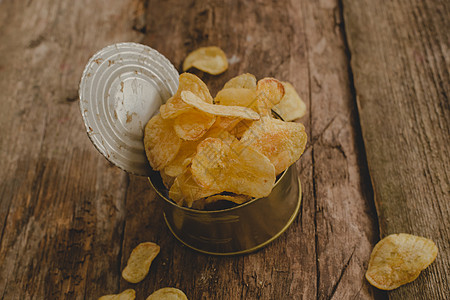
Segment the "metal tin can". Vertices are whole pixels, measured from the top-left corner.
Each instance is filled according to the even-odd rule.
[[[79,89],[80,99],[80,107],[88,135],[95,146],[110,162],[130,173],[149,177],[150,182],[164,203],[164,218],[169,228],[175,237],[188,247],[207,254],[222,255],[242,254],[254,251],[268,244],[282,234],[294,220],[300,208],[301,198],[301,189],[295,165],[291,166],[279,176],[270,195],[266,197],[251,200],[243,204],[231,208],[212,211],[197,210],[179,206],[168,198],[167,191],[158,172],[152,171],[147,161],[142,140],[144,126],[151,117],[158,112],[160,105],[176,92],[178,84],[178,73],[169,60],[155,50],[147,46],[134,43],[121,43],[108,46],[96,53],[88,62],[82,76]]]
[[[175,237],[186,246],[202,253],[217,255],[232,255],[248,253],[258,250],[273,241],[285,231],[295,219],[300,209],[301,197],[301,187],[295,165],[292,165],[279,177],[270,195],[266,197],[251,200],[243,204],[227,209],[212,211],[197,210],[179,206],[167,197],[167,193],[158,172],[153,172],[149,178],[151,184],[164,203],[164,217],[168,227]]]

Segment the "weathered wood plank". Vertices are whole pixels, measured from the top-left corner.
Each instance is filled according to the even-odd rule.
[[[113,42],[138,38],[140,34],[133,30],[133,6],[131,1],[1,1],[0,6],[0,87],[1,91],[0,128],[1,137],[0,142],[0,229],[2,233],[0,247],[0,299],[55,299],[60,298],[83,299],[85,295],[105,293],[118,289],[121,244],[113,241],[120,241],[123,230],[125,210],[123,200],[127,185],[127,177],[124,173],[109,165],[93,148],[86,136],[80,116],[77,89],[80,75],[88,58],[97,50]]]
[[[344,9],[350,48],[361,124],[380,222],[381,237],[394,233],[405,232],[428,237],[435,241],[440,251],[436,260],[416,281],[389,293],[391,299],[449,299],[450,231],[450,188],[449,184],[450,154],[449,68],[450,64],[449,42],[450,38],[450,1],[354,1],[344,0]]]

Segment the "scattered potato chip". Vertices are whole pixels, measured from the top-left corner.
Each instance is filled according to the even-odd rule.
[[[213,124],[214,124],[216,117],[213,115],[196,110],[192,110],[182,114],[175,118],[174,125],[174,129],[177,135],[184,140],[197,140],[204,135]]]
[[[216,138],[207,138],[201,142],[197,148],[197,154],[193,157],[191,168],[193,177],[201,186],[213,189],[239,194],[247,195],[251,197],[264,197],[270,194],[275,181],[275,170],[273,165],[268,158],[259,152],[237,141],[228,145],[221,140]]]
[[[132,289],[126,289],[128,290],[124,290],[122,293],[118,294],[106,295],[99,298],[98,300],[134,300],[135,298],[135,291]]]
[[[214,100],[216,105],[217,104],[229,106],[239,106],[251,108],[257,105],[257,94],[256,90],[254,90],[243,88],[227,88],[222,90],[218,92]]]
[[[203,198],[222,192],[218,187],[205,188],[205,187],[199,185],[194,179],[191,172],[191,168],[187,168],[184,172],[177,177],[174,182],[170,189],[169,194],[169,198],[176,202],[178,205],[183,206],[191,207],[194,201]]]
[[[186,141],[182,143],[182,144],[177,154],[173,160],[164,168],[164,172],[168,175],[172,177],[176,177],[182,173],[187,168],[196,152],[199,141]]]
[[[265,78],[258,81],[257,86],[257,110],[261,116],[271,116],[271,111],[272,107],[278,104],[282,99],[285,93],[283,84],[279,81],[273,78]]]
[[[285,93],[280,103],[271,108],[282,117],[284,121],[292,121],[296,119],[300,118],[306,114],[306,104],[302,100],[298,94],[295,89],[290,83],[286,82],[282,82],[284,87]]]
[[[259,151],[267,157],[275,167],[276,174],[279,174],[299,159],[305,148],[307,140],[307,136],[303,125],[299,123],[286,122],[268,117],[264,117],[259,121],[255,121],[250,128],[246,131],[241,140],[245,144]]]
[[[179,84],[178,89],[175,95],[169,99],[165,104],[160,107],[160,111],[162,118],[166,119],[170,119],[174,118],[183,113],[191,111],[192,107],[181,100],[181,91],[190,91],[205,102],[211,104],[213,103],[213,99],[206,84],[199,78],[193,74],[187,73],[182,73],[179,78]]]
[[[213,75],[217,75],[224,72],[228,69],[228,62],[225,54],[221,48],[214,46],[208,47],[202,47],[195,50],[188,55],[185,60],[183,64],[183,72],[193,67],[202,71]]]
[[[157,244],[150,242],[145,242],[140,244],[134,249],[133,249],[127,262],[127,265],[122,272],[122,277],[127,281],[131,283],[137,283],[143,280],[148,273],[151,264],[154,259],[160,252],[160,248]]]
[[[148,296],[146,300],[188,300],[187,296],[180,290],[175,288],[168,287],[157,290],[153,293],[149,296]]]
[[[238,88],[251,89],[256,90],[257,85],[257,81],[255,76],[249,73],[245,73],[237,76],[231,79],[227,82],[225,84],[223,88],[223,89],[234,88]]]
[[[400,234],[393,234],[386,237],[376,244],[372,252],[369,263],[368,269],[366,273],[366,277],[370,284],[382,290],[391,290],[397,288],[402,285],[413,281],[419,276],[420,272],[429,266],[435,259],[438,253],[438,249],[434,242],[426,238],[416,236],[402,233]]]
[[[159,113],[151,118],[145,127],[144,136],[144,143],[146,155],[151,166],[154,170],[160,170],[166,166],[176,155],[181,145],[181,140],[177,135],[173,128],[172,122],[169,120],[164,120]]]
[[[216,105],[203,102],[199,97],[189,91],[184,91],[181,93],[181,97],[184,102],[190,105],[203,112],[218,116],[231,117],[235,117],[245,119],[255,120],[259,120],[260,116],[254,111],[248,108],[239,106],[232,106]]]

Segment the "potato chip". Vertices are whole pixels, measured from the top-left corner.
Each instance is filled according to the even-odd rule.
[[[256,90],[257,82],[255,76],[249,73],[245,73],[237,76],[231,79],[227,82],[225,84],[223,88],[223,89],[234,88],[238,88],[251,89]]]
[[[146,155],[151,166],[154,170],[160,170],[166,166],[176,155],[181,145],[181,140],[176,133],[173,128],[172,122],[169,120],[164,120],[159,114],[152,117],[146,125],[144,133],[144,143]]]
[[[230,106],[239,106],[251,108],[257,105],[257,94],[256,90],[254,90],[243,88],[229,88],[227,89],[223,89],[218,92],[214,100],[215,104]]]
[[[182,114],[176,117],[174,123],[174,129],[177,135],[184,140],[197,140],[204,135],[213,124],[214,124],[216,117],[213,115],[196,110],[193,110]]]
[[[168,175],[165,171],[166,168],[162,169],[164,170],[160,170],[160,174],[162,181],[164,185],[167,189],[170,189],[176,177]]]
[[[151,264],[154,259],[160,252],[160,248],[157,244],[150,242],[145,242],[140,244],[134,249],[133,249],[127,262],[127,265],[122,272],[122,277],[127,281],[131,283],[137,283],[143,280],[148,273]]]
[[[300,123],[284,122],[283,121],[267,117],[263,117],[260,121],[255,121],[250,128],[246,131],[241,140],[245,144],[259,151],[267,157],[275,167],[276,174],[279,174],[299,159],[305,148],[307,137],[304,126]]]
[[[257,110],[261,116],[271,116],[271,111],[272,107],[278,104],[282,99],[285,93],[283,84],[279,81],[273,78],[265,78],[258,81],[257,86]]]
[[[128,289],[119,294],[116,294],[106,295],[99,298],[98,300],[134,300],[135,298],[135,291],[132,289]]]
[[[169,194],[169,198],[176,202],[178,205],[183,206],[191,207],[194,201],[203,198],[222,192],[222,190],[220,190],[216,187],[210,188],[206,188],[198,184],[194,179],[191,172],[191,168],[187,168],[184,172],[177,177],[174,182],[170,189]]]
[[[306,104],[302,100],[298,94],[295,89],[290,83],[286,82],[282,82],[285,90],[285,93],[280,103],[271,108],[282,117],[284,121],[291,121],[300,118],[306,114]]]
[[[162,118],[166,119],[170,119],[174,118],[183,113],[191,111],[192,107],[181,100],[181,91],[190,91],[205,102],[212,104],[213,100],[208,88],[204,82],[199,78],[193,74],[187,73],[182,73],[179,78],[179,84],[178,89],[175,95],[168,100],[165,104],[160,107],[160,111]]]
[[[202,71],[210,74],[215,75],[222,73],[228,69],[228,62],[225,54],[221,48],[214,46],[208,47],[202,47],[195,50],[188,55],[185,60],[183,64],[183,72],[193,67]]]
[[[393,234],[386,237],[376,244],[372,252],[369,263],[368,269],[366,273],[366,277],[370,284],[382,290],[392,290],[402,285],[413,281],[419,276],[420,272],[429,266],[435,259],[437,255],[438,249],[434,242],[426,238],[416,236],[402,233],[400,234]]]
[[[216,105],[203,102],[199,97],[189,91],[183,91],[181,94],[181,98],[185,103],[190,105],[203,112],[218,116],[231,117],[235,117],[245,119],[255,120],[259,120],[260,116],[254,111],[248,108],[239,106],[232,106]]]
[[[197,154],[193,157],[191,168],[195,181],[204,187],[239,194],[247,195],[253,197],[264,197],[270,194],[275,181],[275,169],[269,159],[259,152],[237,141],[229,145],[217,138],[207,138],[201,142],[197,148]]]
[[[149,296],[148,296],[146,300],[188,300],[187,296],[180,290],[175,288],[168,287],[157,290],[153,293]]]
[[[230,117],[219,117],[221,116],[217,117],[216,121],[211,128],[211,130],[215,128],[219,128],[227,131],[231,131],[241,120],[240,118]]]
[[[164,172],[169,176],[176,177],[182,173],[187,167],[190,163],[197,150],[197,146],[200,141],[186,141],[182,143],[180,148],[174,159],[164,168]]]
[[[254,121],[250,120],[242,120],[230,131],[231,135],[232,133],[236,138],[241,139],[242,137],[249,128],[250,128]]]

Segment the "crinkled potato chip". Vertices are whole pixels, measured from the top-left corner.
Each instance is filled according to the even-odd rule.
[[[264,197],[270,194],[275,182],[275,170],[273,165],[268,158],[259,152],[237,141],[229,145],[219,139],[213,138],[207,138],[198,145],[196,157],[193,158],[191,167],[192,173],[196,182],[205,187],[233,193],[247,195],[251,197]]]
[[[135,291],[132,289],[126,289],[128,290],[124,290],[122,293],[118,294],[106,295],[99,298],[98,300],[134,300],[135,298]]]
[[[429,266],[435,259],[438,253],[438,249],[434,242],[426,238],[416,236],[402,233],[400,234],[393,234],[386,237],[376,244],[372,252],[369,263],[368,269],[366,273],[366,277],[370,284],[382,290],[391,290],[397,288],[402,285],[413,281],[419,276],[420,272]]]
[[[164,172],[169,176],[176,177],[182,173],[187,168],[196,152],[198,145],[200,141],[186,141],[182,143],[182,144],[177,154],[173,160],[164,168]]]
[[[255,121],[242,137],[241,142],[257,150],[269,158],[272,163],[275,167],[276,174],[279,174],[299,159],[305,148],[307,140],[307,136],[303,125],[299,123],[286,122],[268,117],[264,117],[259,121]]]
[[[240,88],[251,89],[255,90],[257,85],[257,81],[255,76],[249,73],[245,73],[237,76],[231,79],[227,82],[225,84],[223,88],[223,89],[234,88]]]
[[[278,104],[282,99],[285,93],[283,84],[279,81],[273,78],[264,78],[259,80],[257,84],[257,111],[263,116],[271,116],[271,111],[272,107]]]
[[[214,100],[216,105],[217,104],[229,106],[239,106],[251,108],[256,106],[257,100],[257,94],[256,90],[254,90],[243,88],[227,88],[222,90],[218,92]]]
[[[168,287],[157,290],[153,293],[149,296],[148,296],[146,300],[188,300],[187,296],[180,290],[175,288]]]
[[[151,166],[154,170],[160,170],[166,166],[176,155],[181,145],[182,141],[175,132],[171,121],[163,119],[160,114],[159,114],[152,117],[146,125],[144,133],[144,143],[146,155]]]
[[[284,121],[292,121],[296,119],[300,118],[306,114],[306,104],[302,100],[298,94],[295,89],[290,83],[286,82],[282,82],[285,90],[285,94],[280,103],[273,107],[272,109],[282,117]]]
[[[160,175],[163,183],[166,188],[169,189],[172,185],[175,179],[175,177],[169,175],[165,172],[166,168],[162,169],[164,170],[160,170]]]
[[[143,280],[148,273],[151,264],[154,259],[160,252],[160,248],[157,244],[150,242],[145,242],[140,244],[134,249],[133,249],[127,262],[127,265],[122,272],[122,277],[127,281],[131,283],[137,283]]]
[[[177,135],[184,140],[191,140],[189,141],[197,140],[203,136],[214,123],[216,118],[215,116],[201,111],[196,110],[192,110],[176,117],[174,123],[174,129]]]
[[[179,78],[179,84],[178,89],[175,95],[170,98],[167,102],[160,107],[160,111],[161,115],[164,119],[170,119],[174,118],[183,113],[189,112],[193,108],[181,100],[181,91],[190,91],[205,102],[211,104],[213,103],[213,99],[206,84],[199,78],[193,74],[187,73],[182,73]]]
[[[242,120],[230,131],[231,135],[232,133],[236,138],[241,139],[242,137],[249,128],[250,128],[254,121],[250,120]]]
[[[201,186],[195,181],[192,175],[190,167],[183,171],[184,172],[177,177],[174,182],[170,189],[169,194],[169,198],[176,202],[178,205],[183,206],[191,207],[194,202],[199,199],[223,192],[216,187],[208,188]]]
[[[228,62],[225,54],[221,48],[214,46],[208,47],[202,47],[195,50],[188,55],[185,60],[183,64],[183,72],[193,67],[202,71],[213,75],[217,75],[224,72],[228,69]]]
[[[255,120],[259,120],[260,116],[254,111],[248,108],[239,106],[232,106],[216,105],[203,102],[202,100],[190,91],[184,91],[181,93],[181,97],[184,102],[190,105],[203,112],[218,116],[231,117],[235,117],[243,119]]]

